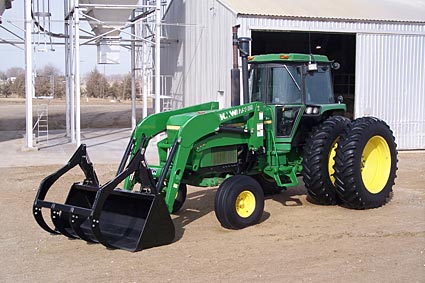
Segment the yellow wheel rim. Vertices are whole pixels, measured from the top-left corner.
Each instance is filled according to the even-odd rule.
[[[256,200],[254,194],[250,191],[246,190],[241,192],[238,196],[236,200],[235,207],[236,205],[236,211],[239,216],[243,218],[247,218],[252,215],[255,209],[256,204]]]
[[[361,173],[362,179],[366,189],[373,194],[377,194],[383,190],[389,178],[390,173],[391,169],[391,153],[388,144],[385,139],[380,136],[373,136],[367,143],[364,149],[362,154],[361,165]]]
[[[330,180],[333,185],[335,185],[335,181],[334,172],[335,174],[334,167],[335,162],[334,158],[336,155],[336,149],[338,145],[339,137],[337,137],[333,142],[329,153],[328,160],[328,171]]]

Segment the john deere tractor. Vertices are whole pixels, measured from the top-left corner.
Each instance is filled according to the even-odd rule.
[[[278,193],[289,187],[298,185],[301,175],[309,198],[316,203],[326,205],[340,204],[353,209],[368,209],[384,205],[390,198],[396,175],[397,152],[393,134],[385,122],[375,117],[365,117],[351,121],[343,116],[346,106],[339,100],[335,102],[331,78],[331,69],[337,65],[325,56],[306,54],[277,54],[248,56],[248,38],[236,38],[234,43],[242,55],[244,104],[220,110],[217,101],[151,115],[142,120],[134,130],[115,177],[104,185],[99,183],[84,144],[80,146],[66,165],[43,180],[40,185],[33,207],[33,215],[40,226],[48,232],[100,243],[108,247],[135,251],[171,243],[175,235],[175,229],[170,214],[178,212],[185,200],[188,185],[199,187],[218,187],[214,206],[216,217],[224,228],[240,229],[260,222],[264,207],[264,195]],[[72,185],[64,203],[57,203],[46,200],[47,192],[61,176],[77,165],[84,171],[85,179]],[[149,164],[145,158],[146,149],[153,138],[165,132],[165,137],[156,144],[160,165]],[[54,228],[47,224],[42,213],[49,208]]]

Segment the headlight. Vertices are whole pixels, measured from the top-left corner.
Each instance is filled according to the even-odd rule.
[[[307,107],[305,111],[306,114],[312,114],[313,110],[313,107]]]
[[[314,106],[307,106],[305,110],[305,114],[308,115],[316,115],[320,113],[320,107]]]

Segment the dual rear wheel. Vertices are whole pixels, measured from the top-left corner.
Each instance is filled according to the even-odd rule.
[[[348,207],[356,209],[366,209],[379,207],[388,202],[392,195],[392,188],[396,177],[397,163],[397,153],[395,140],[392,132],[387,124],[382,120],[372,117],[365,117],[354,120],[341,134],[341,141],[336,152],[334,170],[335,168],[335,181],[336,191],[341,202]]]
[[[357,119],[352,122],[345,118],[335,116],[327,119],[315,129],[307,140],[304,150],[303,167],[302,175],[306,186],[309,198],[317,203],[327,205],[341,203],[349,208],[360,209],[375,208],[383,205],[390,199],[397,169],[397,153],[393,133],[385,122],[373,117],[366,117]]]
[[[347,128],[350,123],[350,119],[340,116],[332,116],[313,129],[310,135],[307,139],[304,148],[303,163],[302,161],[303,169],[302,174],[309,199],[316,203],[324,205],[332,205],[337,203],[337,197],[335,188],[334,165],[334,159],[340,138],[342,132]]]

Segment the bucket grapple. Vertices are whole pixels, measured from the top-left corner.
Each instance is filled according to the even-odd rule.
[[[125,178],[137,170],[141,170],[144,158],[144,154],[139,150],[129,163],[127,167],[123,170],[113,179],[104,185],[100,186],[86,151],[86,145],[81,145],[66,165],[42,181],[33,206],[33,213],[38,224],[45,230],[51,233],[64,235],[70,238],[79,238],[92,243],[100,243],[110,248],[117,248],[132,251],[136,251],[152,247],[171,243],[174,238],[174,227],[163,197],[156,193],[142,193],[116,189],[117,185],[122,182]],[[82,183],[74,183],[71,188],[64,204],[50,202],[45,200],[46,194],[56,180],[78,164],[82,168],[86,178]],[[55,227],[51,229],[45,221],[42,214],[42,208],[50,208],[51,220]]]

